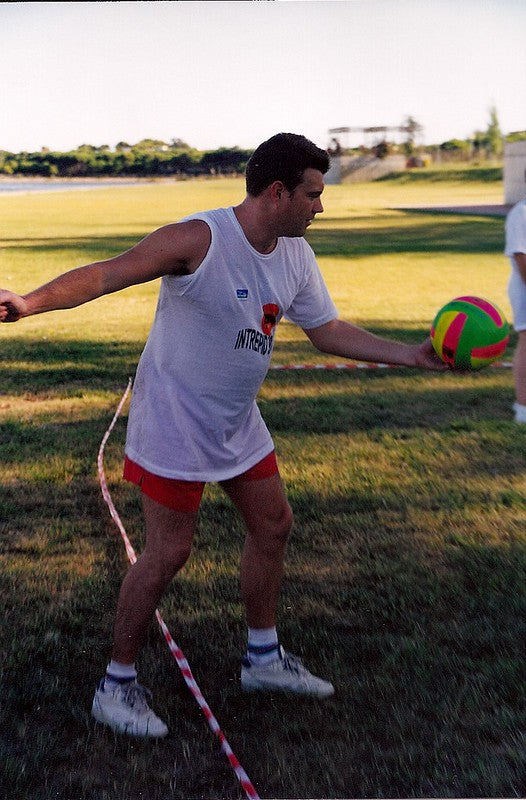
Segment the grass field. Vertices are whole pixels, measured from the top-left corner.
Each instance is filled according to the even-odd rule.
[[[230,743],[262,798],[522,797],[526,790],[524,662],[525,611],[526,431],[512,423],[512,371],[492,368],[470,375],[421,373],[405,369],[357,371],[271,371],[259,395],[260,408],[273,434],[296,522],[289,550],[280,613],[282,643],[338,687],[335,697],[323,702],[241,695],[237,679],[246,630],[238,587],[238,560],[244,533],[227,500],[214,485],[206,488],[194,556],[162,602],[161,611]],[[69,311],[37,316],[1,329],[0,595],[1,609],[0,795],[19,800],[235,800],[245,796],[154,625],[139,662],[140,679],[154,691],[154,708],[170,723],[170,737],[155,743],[120,738],[93,723],[89,713],[94,688],[109,658],[115,598],[127,565],[123,546],[101,496],[96,467],[97,450],[128,379],[133,374],[156,306],[156,282]],[[411,174],[372,184],[326,187],[325,212],[307,233],[341,314],[384,335],[420,342],[437,308],[453,296],[469,292],[494,299],[508,315],[502,218],[398,210],[404,206],[500,203],[503,189],[497,173]],[[198,209],[236,203],[243,198],[243,182],[231,179],[0,198],[0,284],[23,292],[71,267],[120,252],[154,228]],[[139,500],[134,489],[120,480],[126,409],[106,447],[106,474],[115,504],[137,551],[142,541]],[[293,325],[281,323],[273,363],[325,362]]]

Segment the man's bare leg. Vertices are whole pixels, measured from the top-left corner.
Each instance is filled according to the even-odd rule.
[[[142,494],[146,537],[145,548],[134,565],[129,570],[122,584],[118,600],[114,632],[112,659],[122,664],[131,664],[135,661],[156,608],[169,583],[186,562],[190,554],[197,521],[197,513],[178,512],[161,505],[147,496]]]
[[[241,678],[242,688],[247,691],[275,691],[320,697],[327,697],[335,693],[332,684],[313,675],[305,668],[299,659],[285,652],[279,644],[276,628],[277,609],[282,580],[286,545],[292,525],[292,513],[284,492],[280,477],[276,475],[260,480],[248,481],[242,477],[223,483],[224,488],[242,515],[246,525],[247,533],[241,561],[241,586],[249,631],[248,652],[242,663]],[[264,639],[268,635],[268,646],[254,646],[255,637],[260,635]]]
[[[247,624],[253,628],[269,628],[276,625],[277,608],[283,573],[283,566],[287,540],[292,526],[292,512],[285,495],[280,477],[276,474],[268,478],[248,481],[236,478],[222,483],[224,489],[244,519],[247,532],[241,560],[241,591],[246,610]]]
[[[156,608],[169,582],[182,567],[190,554],[192,541],[198,514],[173,511],[143,495],[143,505],[146,530],[146,542],[144,551],[125,577],[119,595],[114,632],[114,643],[111,662],[104,679],[100,683],[93,698],[92,713],[95,719],[118,732],[141,737],[164,737],[168,732],[168,727],[149,706],[149,692],[136,681],[135,661]]]

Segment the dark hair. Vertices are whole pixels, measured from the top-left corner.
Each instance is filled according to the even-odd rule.
[[[257,196],[272,183],[277,180],[281,181],[290,193],[301,183],[304,171],[308,168],[313,168],[325,174],[329,167],[330,162],[328,153],[303,136],[291,133],[279,133],[259,145],[248,161],[246,169],[246,183],[247,193],[252,196]]]

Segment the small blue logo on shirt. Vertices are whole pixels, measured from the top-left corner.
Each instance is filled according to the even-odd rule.
[[[236,290],[236,294],[238,299],[240,300],[244,300],[248,299],[248,289],[244,288],[241,288]]]

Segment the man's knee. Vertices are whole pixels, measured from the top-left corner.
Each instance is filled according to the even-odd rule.
[[[166,586],[185,565],[191,553],[192,548],[191,543],[183,542],[171,544],[160,548],[158,547],[153,548],[146,546],[142,558],[146,560],[146,565],[152,581],[156,584]]]
[[[172,576],[177,572],[184,567],[190,556],[192,549],[192,545],[191,541],[182,541],[175,544],[165,552],[163,560],[165,568]]]
[[[293,526],[293,513],[288,501],[284,506],[279,517],[279,522],[278,526],[279,530],[279,535],[287,539],[289,536]]]
[[[192,513],[178,512],[162,506],[146,497],[143,497],[143,505],[146,527],[146,541],[145,554],[149,560],[155,573],[164,581],[170,580],[186,563],[191,553],[194,533],[196,525],[197,514]]]
[[[261,522],[261,539],[272,547],[283,547],[287,542],[293,526],[293,512],[288,502],[284,502],[279,508],[269,508]]]

